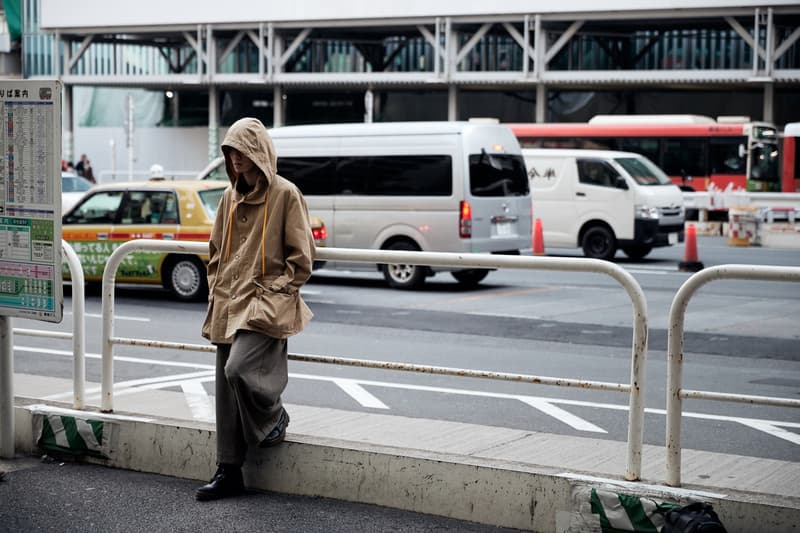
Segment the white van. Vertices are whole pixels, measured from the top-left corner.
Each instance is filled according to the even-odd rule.
[[[402,123],[336,124],[279,127],[269,130],[278,153],[278,173],[297,184],[307,200],[311,215],[321,217],[328,231],[328,246],[347,248],[519,254],[521,249],[530,248],[532,223],[529,185],[518,141],[509,128],[495,123],[477,122],[406,122]],[[469,286],[478,284],[489,272],[484,269],[457,270],[406,265],[378,265],[389,285],[396,288],[416,288],[438,270],[450,270],[459,283]],[[200,178],[228,179],[220,157],[202,172]],[[325,267],[349,269],[363,268],[376,269],[375,265],[336,264],[329,262]]]
[[[631,259],[642,259],[655,247],[672,245],[684,240],[684,210],[682,193],[666,174],[647,158],[635,153],[610,151],[567,149],[522,149],[531,187],[533,218],[541,219],[544,245],[555,247],[582,247],[585,257],[611,260],[619,248]]]

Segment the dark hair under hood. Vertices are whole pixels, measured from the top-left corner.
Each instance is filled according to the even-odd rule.
[[[234,148],[250,159],[261,171],[269,185],[276,173],[277,161],[277,155],[267,129],[260,120],[248,117],[239,120],[232,124],[226,134],[221,146],[225,159],[226,171],[234,188],[239,176],[234,171],[230,156],[230,148]]]

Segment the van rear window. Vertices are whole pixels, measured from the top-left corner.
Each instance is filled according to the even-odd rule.
[[[478,154],[469,155],[470,177],[470,191],[473,196],[482,197],[522,196],[529,194],[529,184],[523,158],[519,155],[497,154],[489,154],[485,150]]]

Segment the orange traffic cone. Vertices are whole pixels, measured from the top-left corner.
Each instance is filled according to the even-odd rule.
[[[691,272],[696,272],[703,269],[704,267],[703,263],[698,260],[697,244],[696,237],[696,229],[693,224],[689,224],[686,229],[685,252],[685,260],[679,263],[678,267],[680,271]]]
[[[535,219],[533,235],[532,244],[533,251],[533,255],[545,255],[544,245],[542,223],[540,218]]]

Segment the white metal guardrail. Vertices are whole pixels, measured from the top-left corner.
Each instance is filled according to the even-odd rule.
[[[641,473],[641,456],[643,440],[644,400],[644,384],[647,350],[647,312],[645,295],[633,276],[614,263],[593,259],[509,256],[499,255],[319,248],[315,260],[369,263],[410,264],[436,266],[458,266],[466,268],[504,268],[602,273],[608,275],[619,282],[627,292],[633,304],[633,335],[630,383],[612,383],[507,373],[356,359],[319,355],[290,354],[290,360],[440,374],[583,388],[608,391],[627,392],[629,397],[628,450],[625,478],[631,480],[639,480]],[[116,271],[126,255],[135,251],[175,252],[200,255],[208,253],[208,244],[203,242],[143,240],[127,241],[113,252],[105,266],[102,285],[102,359],[101,410],[107,412],[113,411],[113,346],[119,344],[213,352],[213,346],[114,337],[114,290]]]
[[[11,319],[7,317],[0,317],[0,369],[0,458],[13,458],[15,429],[13,407],[14,400],[13,387],[13,334],[73,340],[73,406],[77,409],[84,409],[85,377],[85,359],[84,280],[83,271],[78,257],[71,246],[62,239],[63,259],[67,263],[76,287],[73,291],[73,334],[68,333],[18,328],[11,329]]]
[[[686,389],[682,387],[685,312],[690,299],[699,288],[713,280],[724,279],[734,279],[776,281],[800,281],[800,267],[779,267],[729,264],[710,267],[694,274],[684,282],[674,297],[669,313],[668,347],[668,374],[666,444],[667,449],[666,466],[666,484],[672,486],[681,486],[681,420],[683,399],[701,399],[799,408],[800,400],[783,398],[723,393]]]
[[[85,406],[85,299],[84,274],[80,260],[75,251],[67,241],[62,240],[63,262],[67,263],[72,278],[72,297],[73,333],[20,328],[13,328],[13,334],[67,340],[72,340],[73,344],[73,408],[82,410]]]

